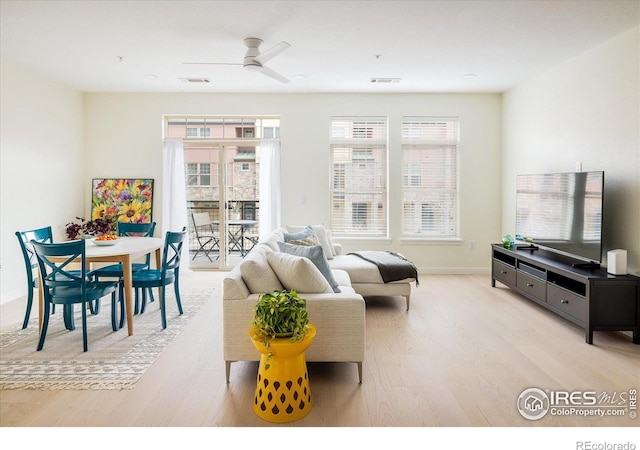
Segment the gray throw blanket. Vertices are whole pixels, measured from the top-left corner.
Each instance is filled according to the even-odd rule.
[[[382,278],[385,283],[402,280],[408,278],[415,278],[417,287],[419,285],[417,269],[413,263],[398,253],[387,251],[361,251],[350,253],[376,265],[380,272]]]

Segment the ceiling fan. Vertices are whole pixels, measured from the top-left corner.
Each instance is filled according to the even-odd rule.
[[[243,62],[239,63],[213,62],[186,62],[182,64],[195,65],[232,65],[243,66],[246,70],[254,72],[260,72],[283,83],[287,83],[291,80],[265,66],[264,64],[283,51],[290,47],[289,43],[283,41],[266,51],[260,53],[259,46],[263,43],[262,39],[250,37],[243,40],[247,48]]]

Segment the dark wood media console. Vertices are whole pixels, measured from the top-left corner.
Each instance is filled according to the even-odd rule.
[[[633,343],[640,344],[640,278],[632,275],[612,275],[602,268],[589,269],[572,266],[578,261],[566,256],[542,249],[531,249],[524,246],[507,249],[499,244],[492,244],[492,288],[498,281],[558,315],[584,328],[586,343],[593,344],[593,331],[633,331]]]

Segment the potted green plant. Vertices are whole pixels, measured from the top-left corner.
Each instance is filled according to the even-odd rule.
[[[249,334],[255,347],[261,354],[253,406],[254,411],[258,417],[270,422],[283,423],[301,419],[311,410],[311,392],[306,364],[305,351],[311,344],[316,334],[316,328],[309,323],[305,300],[299,297],[296,291],[285,291],[266,292],[260,296],[255,306],[254,316]]]
[[[268,350],[270,346],[270,340],[277,338],[288,337],[291,342],[297,342],[303,340],[310,328],[306,306],[306,301],[298,296],[297,291],[276,291],[262,294],[255,306],[252,324],[252,337],[261,342]]]
[[[238,202],[234,202],[231,206],[231,220],[240,220],[240,215],[241,217],[240,210],[240,205]]]

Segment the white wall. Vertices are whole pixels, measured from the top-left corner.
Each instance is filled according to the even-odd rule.
[[[83,94],[4,59],[0,65],[0,174],[0,279],[1,291],[0,304],[26,294],[26,281],[24,265],[15,232],[52,225],[55,240],[63,240],[63,225],[83,213],[86,194],[90,192],[90,185],[85,175]]]
[[[500,94],[462,95],[415,94],[409,95],[317,94],[102,94],[86,94],[87,184],[92,177],[147,177],[156,179],[155,194],[160,195],[162,187],[162,159],[161,155],[162,117],[166,114],[255,115],[277,115],[281,117],[282,162],[283,224],[329,223],[330,206],[329,119],[334,115],[388,116],[390,129],[390,242],[347,243],[344,249],[387,249],[400,252],[414,261],[420,270],[452,273],[488,271],[489,245],[500,237],[501,197],[500,173],[501,99]],[[422,245],[399,243],[401,207],[400,123],[402,115],[419,116],[459,116],[461,120],[460,170],[461,216],[462,243]],[[161,200],[155,195],[153,216],[159,221],[161,216]],[[469,241],[475,241],[475,251],[469,248]]]
[[[503,130],[502,189],[503,203],[502,234],[514,233],[515,221],[515,176],[519,173],[564,172],[574,171],[577,163],[582,163],[583,170],[605,170],[605,194],[603,264],[606,265],[606,252],[617,247],[628,250],[629,273],[640,274],[640,28],[635,28],[507,92],[503,99]]]

